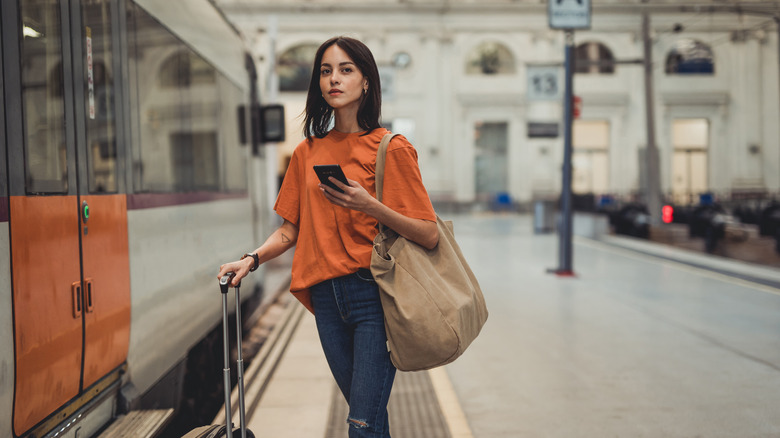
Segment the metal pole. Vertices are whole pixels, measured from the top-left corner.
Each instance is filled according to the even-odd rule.
[[[574,35],[573,30],[565,30],[565,76],[564,109],[564,154],[562,170],[561,221],[559,232],[559,266],[555,273],[562,276],[573,276],[572,259],[572,195],[571,191],[572,175],[572,168],[571,159],[572,155],[573,91]]]
[[[276,143],[263,145],[265,164],[264,173],[266,177],[266,193],[265,197],[266,203],[264,207],[267,212],[267,223],[272,224],[277,220],[277,216],[273,210],[274,203],[279,189],[278,175],[279,171],[278,164],[278,148]],[[267,96],[266,101],[272,103],[277,103],[279,94],[279,78],[276,67],[277,63],[277,42],[279,31],[279,20],[277,15],[270,15],[268,18],[268,39],[269,45],[267,91]],[[269,229],[267,234],[271,234]]]
[[[642,13],[642,26],[644,53],[644,66],[647,144],[645,160],[646,164],[646,176],[645,199],[650,217],[651,225],[660,224],[661,204],[659,154],[656,143],[655,130],[655,110],[654,97],[653,74],[652,45],[650,35],[650,18],[647,12]]]
[[[238,380],[237,384],[239,393],[239,421],[241,434],[241,438],[246,438],[245,402],[244,391],[244,372],[242,352],[242,333],[241,310],[239,287],[235,287],[236,314],[237,338],[237,370]]]
[[[223,379],[225,398],[225,412],[227,428],[227,438],[232,438],[232,428],[231,423],[232,419],[231,406],[231,383],[230,374],[229,351],[229,337],[228,322],[227,299],[227,294],[223,291],[222,296],[223,324],[223,356],[224,360]]]
[[[774,18],[776,23],[777,31],[777,40],[778,58],[778,63],[780,68],[780,16],[775,15]],[[779,67],[778,74],[779,72],[778,76],[780,79],[780,69]],[[780,99],[778,99],[778,102],[780,102]],[[779,90],[780,93],[780,87],[778,90]]]

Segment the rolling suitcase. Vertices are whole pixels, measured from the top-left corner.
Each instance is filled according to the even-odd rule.
[[[212,425],[199,427],[189,432],[181,438],[233,438],[234,433],[242,438],[255,438],[253,433],[247,429],[245,421],[245,408],[243,378],[243,366],[242,351],[240,302],[239,285],[235,287],[237,337],[237,364],[238,380],[240,429],[232,430],[232,416],[230,399],[231,393],[231,387],[229,353],[229,340],[227,298],[229,283],[235,274],[229,273],[221,278],[219,283],[222,297],[223,333],[223,342],[224,366],[223,373],[225,392],[225,414],[226,422],[231,422],[230,425]]]

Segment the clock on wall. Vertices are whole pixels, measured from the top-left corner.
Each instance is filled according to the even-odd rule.
[[[406,52],[396,52],[392,57],[392,62],[391,60],[393,66],[399,69],[405,69],[410,65],[411,61],[411,56]]]

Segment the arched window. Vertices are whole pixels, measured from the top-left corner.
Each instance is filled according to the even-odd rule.
[[[280,91],[307,91],[310,82],[314,59],[319,46],[311,43],[306,43],[295,46],[287,50],[279,56],[277,63],[277,71],[279,78]]]
[[[596,74],[614,74],[614,58],[610,49],[603,44],[596,42],[586,42],[578,45],[575,50],[575,73]]]
[[[200,56],[188,49],[184,49],[174,54],[164,61],[160,70],[160,86],[168,88],[185,88],[194,85],[215,83],[216,79],[216,73],[214,68]]]
[[[709,45],[693,39],[682,39],[677,41],[669,52],[666,59],[666,74],[695,74],[710,75],[714,74],[714,59],[712,51]]]
[[[502,44],[497,42],[485,42],[473,49],[470,53],[467,59],[466,70],[466,74],[471,75],[486,74],[484,75],[505,74],[511,74],[515,73],[515,60],[510,50]]]

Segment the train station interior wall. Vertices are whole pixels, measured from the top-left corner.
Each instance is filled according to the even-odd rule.
[[[546,13],[516,13],[511,6],[487,7],[482,11],[452,9],[446,12],[406,11],[400,7],[375,14],[362,14],[342,8],[312,10],[278,7],[272,15],[279,25],[275,44],[277,56],[300,44],[318,44],[335,35],[349,35],[363,40],[371,49],[381,68],[391,68],[393,55],[405,51],[412,59],[408,67],[393,71],[393,93],[383,101],[383,121],[413,120],[414,131],[411,139],[417,149],[423,177],[434,199],[464,203],[477,201],[475,161],[475,125],[481,122],[506,122],[508,146],[505,161],[508,168],[507,191],[515,203],[528,203],[537,198],[553,196],[560,190],[563,153],[563,130],[557,138],[528,138],[528,122],[562,123],[562,101],[529,101],[526,78],[529,65],[561,64],[564,57],[564,32],[548,29]],[[709,189],[721,194],[739,190],[774,192],[780,191],[780,113],[777,29],[771,17],[693,14],[652,15],[652,42],[656,131],[656,142],[661,158],[660,179],[663,193],[671,191],[671,123],[678,118],[706,118],[710,125],[707,167]],[[647,143],[646,134],[644,74],[642,64],[618,64],[613,74],[576,74],[573,92],[583,99],[581,120],[605,120],[609,123],[608,193],[629,196],[639,190],[641,151]],[[575,44],[594,40],[608,47],[616,60],[636,60],[644,56],[639,12],[594,17],[592,30],[575,32]],[[219,3],[246,38],[259,65],[261,91],[266,88],[270,66],[269,15],[259,6],[256,13],[232,14],[229,1]],[[667,55],[677,40],[688,37],[709,44],[714,55],[714,75],[668,75],[664,69]],[[497,42],[510,50],[516,66],[512,74],[466,74],[468,55],[482,42]],[[302,137],[300,125],[305,93],[281,92],[278,99],[287,106],[288,141],[279,148],[280,170]],[[671,31],[675,23],[685,23],[685,29],[678,34]]]

